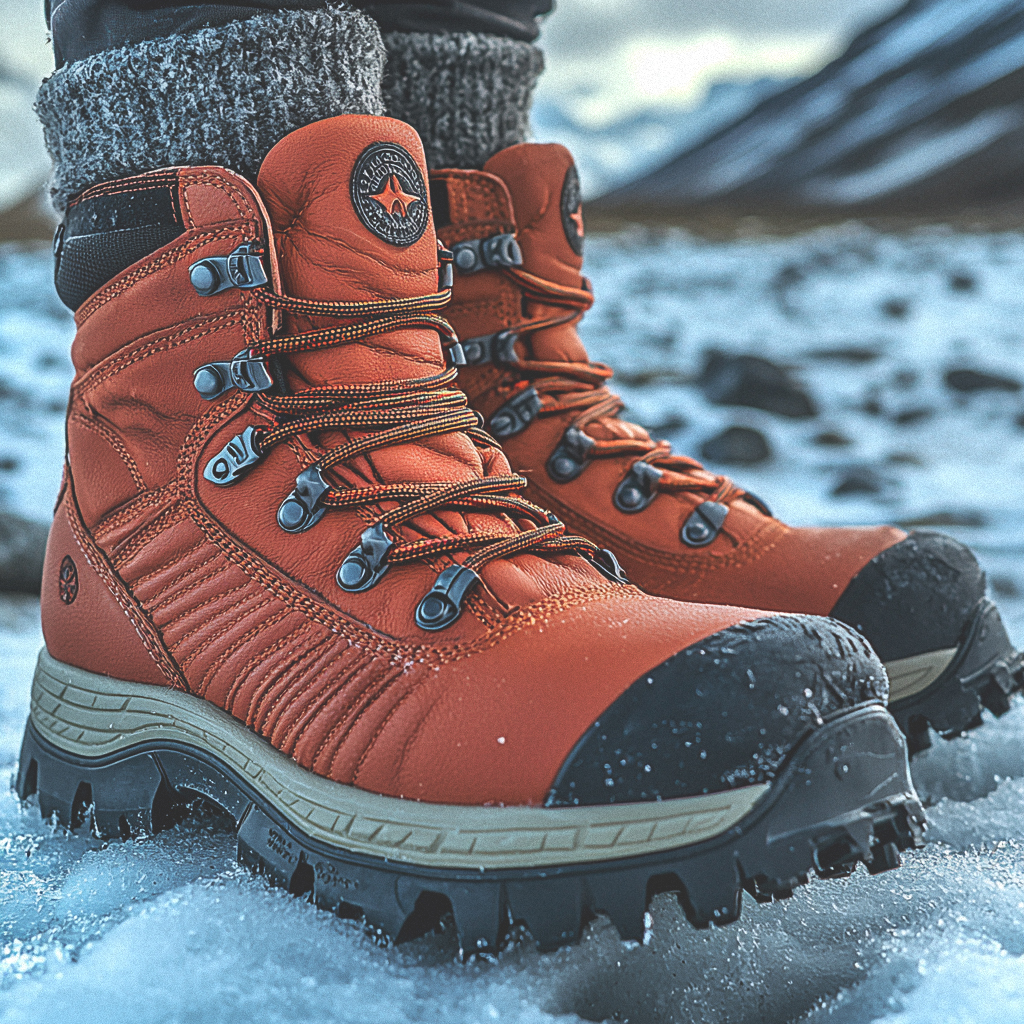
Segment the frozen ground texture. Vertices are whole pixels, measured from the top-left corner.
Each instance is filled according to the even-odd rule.
[[[151,839],[108,845],[54,832],[4,790],[0,797],[0,1022],[337,1021],[359,1023],[545,1024],[589,1020],[740,1022],[1000,1022],[1024,1020],[1024,705],[968,738],[936,745],[914,763],[919,788],[933,800],[929,846],[887,876],[812,883],[784,904],[746,907],[738,925],[702,933],[692,930],[669,897],[658,897],[648,944],[626,948],[605,921],[594,922],[578,947],[543,957],[521,942],[493,961],[459,965],[452,936],[439,934],[396,949],[378,949],[358,929],[278,892],[234,865],[232,838],[217,818],[195,821]],[[854,226],[788,239],[708,243],[681,234],[592,240],[588,260],[599,302],[584,327],[594,357],[617,364],[633,414],[690,451],[730,424],[761,429],[775,453],[771,462],[737,474],[792,522],[934,520],[979,524],[951,528],[980,551],[1018,644],[1024,641],[1024,542],[1020,506],[1024,476],[1024,394],[1004,390],[962,395],[943,385],[946,370],[970,368],[1024,380],[1024,240],[1008,235],[965,236],[933,231],[897,239]],[[46,518],[56,489],[62,439],[60,406],[71,369],[65,352],[72,325],[50,293],[48,256],[0,252],[0,501],[28,516]],[[821,410],[815,419],[788,420],[760,411],[708,405],[691,381],[709,349],[758,354],[792,366]],[[40,632],[35,602],[8,598],[0,603],[0,772],[13,772]],[[878,492],[834,499],[831,492],[852,470],[873,480]],[[846,445],[815,443],[822,433],[847,439]]]

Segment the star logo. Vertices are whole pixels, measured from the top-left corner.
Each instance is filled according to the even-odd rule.
[[[418,196],[412,195],[404,191],[397,175],[391,174],[384,189],[379,193],[369,197],[380,204],[393,219],[396,215],[404,218],[408,217],[409,209],[412,204],[421,201]]]
[[[353,207],[363,225],[375,236],[388,244],[404,247],[414,244],[423,236],[429,224],[430,214],[428,192],[422,168],[402,146],[390,141],[379,141],[369,145],[356,160],[350,181],[350,190]]]

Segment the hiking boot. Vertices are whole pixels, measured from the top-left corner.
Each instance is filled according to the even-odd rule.
[[[517,470],[529,480],[528,498],[557,514],[570,528],[614,551],[631,580],[648,592],[672,598],[833,616],[862,631],[886,665],[890,682],[890,710],[908,736],[912,752],[929,744],[929,726],[950,737],[979,724],[982,705],[998,715],[1009,709],[1009,695],[1024,683],[1024,667],[985,591],[984,575],[968,548],[938,533],[905,533],[893,527],[794,529],[773,518],[763,501],[726,478],[711,473],[619,416],[624,404],[606,386],[612,370],[589,360],[575,327],[594,297],[581,273],[584,231],[578,179],[570,153],[559,145],[524,144],[497,153],[481,171],[440,170],[430,176],[439,234],[456,258],[453,303],[446,314],[460,336],[467,363],[458,380]]]
[[[42,814],[110,837],[163,827],[198,793],[235,817],[241,859],[321,906],[360,916],[392,938],[416,934],[451,908],[464,951],[495,948],[512,922],[522,922],[545,949],[573,940],[592,913],[607,912],[625,937],[640,938],[649,895],[673,888],[697,925],[734,919],[744,885],[760,899],[786,894],[812,871],[886,870],[920,837],[923,818],[909,778],[903,737],[884,708],[885,673],[861,636],[836,622],[651,598],[622,581],[614,560],[517,494],[523,486],[456,386],[457,343],[437,310],[448,300],[449,254],[438,249],[431,220],[423,153],[413,129],[387,118],[346,115],[289,134],[265,159],[256,187],[222,167],[175,168],[90,188],[70,207],[58,248],[57,287],[77,316],[65,481],[49,541],[42,600],[44,636],[16,788],[23,798],[37,792]]]

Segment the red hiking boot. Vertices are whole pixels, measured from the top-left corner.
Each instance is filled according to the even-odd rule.
[[[467,363],[460,371],[460,383],[517,470],[529,480],[528,497],[557,514],[570,528],[614,551],[631,580],[648,592],[672,598],[832,616],[854,626],[866,636],[888,668],[891,709],[916,751],[929,743],[928,725],[948,736],[979,724],[982,705],[1001,715],[1024,680],[1024,667],[985,591],[984,576],[969,549],[944,535],[891,528],[794,529],[774,519],[761,501],[726,478],[716,476],[618,416],[623,404],[606,386],[612,370],[589,360],[575,327],[593,299],[582,276],[583,222],[578,182],[571,155],[562,146],[526,144],[500,151],[481,171],[441,170],[430,176],[440,238],[456,254],[453,302],[446,314],[460,336]]]
[[[452,907],[464,950],[496,947],[511,921],[523,921],[545,948],[575,939],[589,913],[607,912],[625,937],[640,937],[647,898],[660,887],[678,890],[696,924],[735,918],[743,886],[762,899],[787,893],[809,875],[894,867],[899,850],[920,841],[921,813],[909,779],[903,738],[884,709],[885,675],[863,638],[838,622],[651,598],[617,578],[614,561],[518,495],[519,480],[456,386],[450,329],[441,317],[449,266],[435,244],[421,144],[412,129],[391,119],[351,116],[317,123],[287,136],[266,158],[256,187],[222,167],[171,169],[90,188],[69,209],[58,251],[57,288],[77,315],[66,481],[49,541],[43,595],[44,638],[16,786],[71,828],[86,822],[104,837],[163,826],[176,805],[202,793],[235,816],[241,857],[320,905],[360,915],[393,937],[410,934]]]

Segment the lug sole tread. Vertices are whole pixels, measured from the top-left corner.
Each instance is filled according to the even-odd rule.
[[[694,845],[631,858],[539,868],[490,870],[425,868],[334,848],[302,832],[213,752],[167,742],[135,747],[103,759],[78,758],[43,738],[30,721],[27,725],[15,788],[21,800],[37,794],[42,815],[70,829],[88,827],[103,838],[158,831],[181,819],[178,810],[200,796],[213,801],[235,819],[239,860],[278,885],[342,916],[362,918],[374,933],[399,941],[427,931],[450,909],[464,956],[498,949],[516,927],[525,927],[543,951],[576,942],[588,920],[604,912],[625,940],[643,939],[645,912],[654,894],[674,891],[690,921],[697,927],[728,924],[739,916],[744,889],[760,902],[786,898],[813,875],[844,878],[862,862],[872,874],[899,866],[901,852],[923,845],[924,815],[909,777],[904,743],[890,717],[877,705],[852,710],[818,728],[799,746],[765,798],[740,822],[717,837]]]

